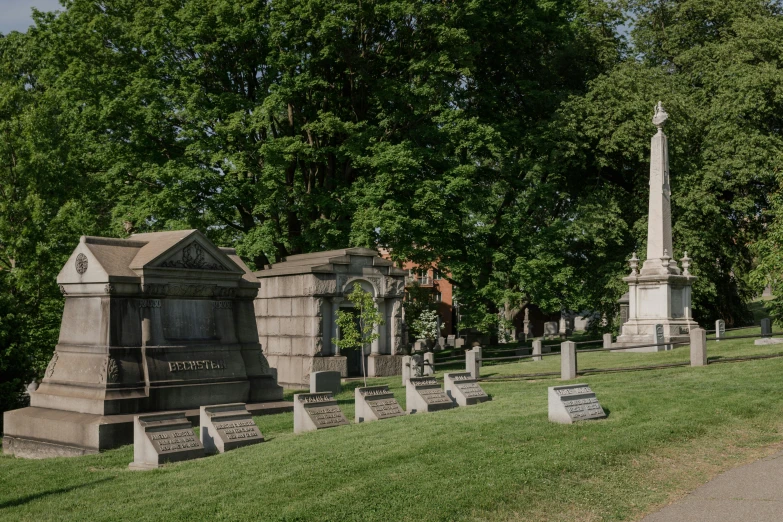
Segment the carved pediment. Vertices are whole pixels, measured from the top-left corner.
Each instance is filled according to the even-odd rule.
[[[177,268],[206,270],[227,271],[232,270],[212,255],[197,241],[194,240],[175,252],[157,266],[167,268]]]

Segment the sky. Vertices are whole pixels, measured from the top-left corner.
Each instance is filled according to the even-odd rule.
[[[61,10],[62,8],[58,0],[0,0],[0,33],[5,34],[13,30],[24,31],[33,23],[31,16],[32,8],[35,7],[41,11]]]

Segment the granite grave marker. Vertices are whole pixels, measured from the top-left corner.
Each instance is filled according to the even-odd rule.
[[[548,415],[550,421],[563,424],[569,424],[579,421],[585,420],[606,418],[606,414],[600,404],[594,393],[587,384],[574,384],[562,386],[548,387]]]
[[[191,422],[187,420],[184,411],[166,413],[134,416],[134,460],[128,467],[133,470],[146,470],[158,468],[162,463],[182,461],[204,457],[204,447],[194,433]]]
[[[259,443],[264,441],[263,436],[253,420],[244,403],[235,403],[220,405],[204,406],[200,407],[200,439],[204,447],[205,452],[209,454],[222,453],[240,447]]]
[[[328,392],[304,394],[294,394],[294,433],[300,433],[349,424],[346,418],[340,409],[332,394]]]
[[[441,388],[437,380],[432,377],[421,377],[417,378],[411,377],[406,385],[406,401],[407,411],[413,413],[438,411],[452,408],[456,405],[446,394]]]
[[[380,420],[405,415],[399,404],[392,393],[389,391],[388,386],[372,386],[370,387],[361,387],[355,389],[355,415],[357,423]]]
[[[490,400],[490,398],[469,372],[458,372],[456,373],[446,373],[444,376],[444,387],[446,394],[460,406],[464,406],[471,405]]]

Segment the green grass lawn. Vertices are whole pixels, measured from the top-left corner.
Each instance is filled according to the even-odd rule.
[[[487,381],[482,385],[494,400],[481,405],[330,429],[294,436],[292,413],[254,418],[268,442],[208,458],[170,465],[154,471],[134,473],[126,468],[132,457],[132,446],[80,458],[34,461],[0,457],[0,520],[351,520],[364,521],[417,520],[635,520],[727,469],[768,453],[783,441],[783,358],[743,362],[581,376],[577,381],[590,383],[609,418],[575,425],[558,425],[547,422],[547,387],[561,383],[558,379]],[[600,353],[579,355],[580,368],[606,368],[688,361],[688,348],[652,354]],[[487,365],[482,374],[494,377],[559,370],[559,356],[543,360]],[[753,340],[709,342],[709,358],[780,353],[783,346],[753,346]],[[337,398],[347,417],[353,420],[353,388],[360,383],[351,381]],[[372,380],[372,384],[388,384],[404,406],[405,396],[399,377]]]

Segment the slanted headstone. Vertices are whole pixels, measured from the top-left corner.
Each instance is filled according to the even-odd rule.
[[[304,394],[294,394],[294,433],[300,433],[349,424],[346,418],[337,404],[331,393],[327,392],[322,393]]]
[[[716,328],[715,331],[716,337],[716,341],[720,341],[723,338],[725,338],[725,321],[721,320],[717,320],[715,324]]]
[[[444,376],[444,387],[446,394],[460,406],[464,406],[471,405],[490,400],[490,398],[480,386],[476,380],[472,378],[471,374],[467,372],[459,372],[457,373],[446,373]]]
[[[318,371],[310,373],[310,393],[329,392],[336,394],[340,393],[341,389],[341,375],[339,371]]]
[[[436,379],[432,377],[424,377],[414,378],[412,377],[406,385],[406,401],[407,411],[412,413],[421,412],[429,412],[449,409],[457,406],[446,394],[441,388]]]
[[[134,416],[134,460],[128,467],[133,470],[146,470],[158,468],[162,463],[182,461],[204,457],[204,447],[193,431],[191,422],[187,420],[184,411],[166,413]]]
[[[559,328],[558,323],[554,321],[544,322],[544,336],[549,339],[551,339],[557,336]]]
[[[585,420],[606,418],[606,414],[600,404],[594,393],[587,384],[575,384],[563,386],[548,387],[548,413],[549,421],[557,423],[569,424],[579,421]]]
[[[200,439],[207,454],[222,453],[240,447],[259,443],[264,441],[263,435],[253,420],[244,403],[235,403],[222,405],[200,406]]]
[[[369,387],[361,387],[355,389],[355,417],[357,423],[380,420],[405,415],[405,413],[402,409],[392,393],[389,391],[388,386],[373,386]]]

